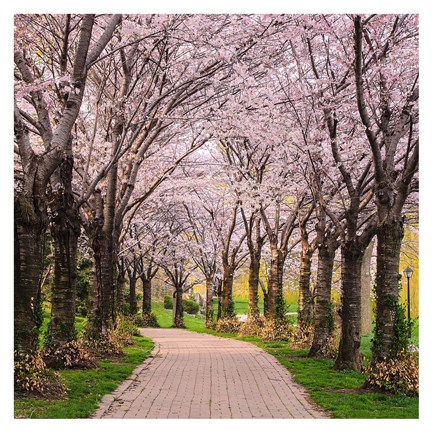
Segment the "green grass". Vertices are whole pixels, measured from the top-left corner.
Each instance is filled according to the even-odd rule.
[[[290,349],[286,343],[278,342],[262,342],[257,336],[239,337],[235,334],[220,333],[204,328],[204,317],[195,318],[185,314],[185,324],[187,330],[215,335],[250,342],[255,344],[277,358],[293,375],[295,381],[305,387],[313,400],[322,407],[334,418],[368,419],[389,418],[419,418],[418,398],[393,395],[375,392],[367,392],[363,390],[364,376],[360,373],[351,371],[347,372],[341,372],[333,369],[334,361],[322,359],[308,359],[307,354],[308,350]],[[170,327],[172,322],[171,311],[165,311],[162,304],[154,304],[153,309],[162,327]],[[370,353],[372,334],[363,336],[361,348],[364,355],[370,358]],[[236,300],[236,312],[244,311],[244,302]],[[413,328],[413,343],[418,337],[418,326]]]
[[[351,371],[341,372],[333,369],[334,360],[310,359],[306,357],[306,351],[283,348],[270,348],[264,344],[263,348],[278,359],[280,363],[287,367],[293,375],[295,380],[306,388],[314,401],[321,406],[335,418],[418,418],[418,398],[392,395],[374,392],[363,392],[361,388],[364,382],[364,376],[360,373]]]
[[[143,362],[149,355],[154,343],[146,337],[134,336],[134,345],[124,348],[124,357],[115,361],[103,360],[99,362],[97,368],[88,370],[65,370],[59,371],[68,389],[68,399],[50,401],[27,397],[15,399],[15,417],[30,418],[55,418],[59,419],[74,418],[87,418],[97,409],[98,403],[103,395],[110,393],[123,381],[130,375],[137,365]]]
[[[50,317],[51,312],[51,308],[49,303],[44,303],[43,310],[43,318],[42,323],[39,329],[39,347],[42,348],[44,343],[46,333],[47,333]],[[76,316],[75,321],[75,328],[78,335],[82,333],[85,329],[85,326],[87,322],[87,318],[80,316]]]
[[[219,333],[205,328],[205,320],[203,315],[192,315],[184,314],[184,322],[188,330],[241,340],[253,343],[275,356],[293,375],[295,381],[305,387],[314,401],[321,406],[334,418],[418,418],[418,398],[399,396],[373,392],[365,392],[361,390],[364,380],[364,375],[354,372],[341,372],[333,370],[334,360],[307,359],[307,350],[290,349],[286,343],[278,342],[263,342],[257,337],[239,337],[235,334]],[[127,378],[136,366],[148,356],[153,343],[147,338],[135,337],[136,345],[125,349],[125,357],[118,362],[104,360],[100,362],[97,369],[84,371],[76,370],[66,370],[61,372],[69,391],[69,399],[62,401],[45,401],[34,399],[18,399],[15,403],[15,415],[19,417],[34,418],[88,418],[97,407],[98,402],[104,394],[111,393],[121,381]],[[163,309],[163,303],[154,303],[153,310],[161,327],[167,328],[172,326],[172,311]],[[364,355],[370,357],[372,333],[362,337],[361,349]],[[235,305],[236,313],[241,314],[247,313],[247,300],[236,299]],[[412,343],[418,344],[418,322],[414,322]],[[82,331],[85,322],[85,318],[77,318],[76,325],[78,332]],[[46,328],[49,313],[47,311],[42,328]]]
[[[239,298],[235,298],[234,301],[235,310],[236,314],[247,314],[248,312],[248,301],[247,299]],[[298,304],[287,304],[287,311],[290,312],[296,312],[298,308]],[[258,307],[262,315],[264,312],[264,307],[263,300],[259,297],[258,303]],[[215,313],[216,314],[217,314],[218,304],[217,300],[215,297],[213,300],[213,306]]]

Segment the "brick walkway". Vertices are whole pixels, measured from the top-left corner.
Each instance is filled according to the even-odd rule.
[[[104,397],[93,418],[192,418],[326,418],[326,414],[312,404],[303,388],[294,383],[289,372],[273,357],[254,345],[244,342],[176,329],[144,329],[141,333],[155,342],[153,356],[136,369],[131,377],[122,383],[113,394]]]

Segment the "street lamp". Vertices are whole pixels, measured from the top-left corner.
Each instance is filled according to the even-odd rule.
[[[410,307],[410,278],[411,278],[413,274],[413,270],[409,267],[406,267],[404,271],[403,272],[405,276],[407,279],[407,293],[408,305],[407,303],[408,309],[408,319],[409,333],[408,335],[410,339],[411,337],[411,326]]]

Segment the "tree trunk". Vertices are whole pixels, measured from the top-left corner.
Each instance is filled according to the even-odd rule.
[[[207,277],[206,280],[206,327],[212,326],[214,322],[213,315],[213,278],[211,277]]]
[[[118,270],[116,282],[116,298],[115,303],[118,310],[124,311],[124,306],[125,300],[124,295],[126,283],[126,272],[124,268],[124,264],[121,262],[119,262],[118,267],[117,265]]]
[[[234,270],[231,265],[224,265],[224,269],[222,285],[222,297],[221,314],[221,318],[229,318],[235,316],[234,305],[232,297]]]
[[[367,247],[363,257],[361,271],[361,331],[362,335],[367,334],[371,331],[371,308],[370,304],[372,283],[372,279],[370,271],[372,255],[374,246],[374,242],[371,242],[368,247]]]
[[[248,319],[255,320],[259,318],[260,313],[258,305],[258,290],[259,278],[260,262],[259,257],[256,256],[254,252],[250,255],[249,278],[249,292]]]
[[[218,303],[218,307],[217,320],[221,319],[222,311],[222,280],[220,280],[218,279],[217,287]]]
[[[346,242],[342,247],[342,315],[342,326],[341,337],[337,359],[334,367],[339,370],[350,370],[361,371],[362,364],[360,348],[361,338],[361,265],[363,253],[356,241]]]
[[[47,336],[47,341],[50,346],[60,346],[74,339],[76,335],[75,328],[76,300],[77,260],[77,252],[79,231],[78,227],[72,228],[70,219],[65,219],[58,225],[54,226],[52,233],[54,241],[55,258],[54,275],[54,285],[52,290],[51,311],[51,316]]]
[[[318,261],[315,310],[314,319],[314,335],[311,348],[308,355],[310,357],[319,357],[323,348],[325,347],[334,329],[334,319],[331,298],[331,290],[333,269],[336,247],[336,242],[329,240],[324,240],[318,251]]]
[[[263,281],[260,278],[259,280],[259,284],[261,288],[263,295],[263,312],[265,317],[267,318],[268,316],[268,292],[265,288]]]
[[[94,309],[91,314],[88,326],[92,338],[97,338],[104,337],[115,321],[115,292],[114,269],[115,261],[114,254],[117,250],[117,245],[120,227],[115,226],[116,207],[115,207],[118,169],[117,164],[113,164],[107,175],[107,190],[104,203],[102,200],[100,192],[95,191],[96,209],[96,215],[95,219],[88,228],[88,232],[93,251],[95,271],[93,281],[97,285],[92,288],[93,293]]]
[[[311,267],[312,259],[311,252],[303,248],[302,252],[300,269],[299,280],[299,289],[298,312],[298,328],[304,329],[308,327],[312,324],[313,314],[313,297],[310,288]]]
[[[129,275],[129,315],[133,316],[137,313],[138,307],[137,308],[136,288],[136,283],[137,279],[136,274],[136,270],[134,267],[133,270],[129,272],[128,277]]]
[[[376,289],[376,324],[374,342],[372,349],[374,360],[393,355],[398,348],[395,344],[395,318],[399,297],[399,284],[400,280],[399,267],[401,245],[404,233],[404,228],[402,218],[385,223],[379,227],[377,233],[377,266]]]
[[[77,260],[78,240],[80,233],[80,222],[78,213],[74,205],[74,200],[72,188],[72,179],[73,159],[71,155],[65,159],[53,176],[54,180],[64,187],[58,191],[53,193],[53,198],[51,202],[51,209],[54,216],[51,232],[54,242],[55,259],[54,274],[54,286],[52,291],[51,312],[51,317],[48,329],[47,340],[48,344],[54,347],[62,346],[74,339],[76,335],[75,326],[76,302]]]
[[[46,227],[46,223],[43,218],[35,214],[33,205],[25,195],[17,195],[14,204],[14,214],[15,218],[14,231],[15,246],[14,251],[14,339],[15,349],[22,353],[27,353],[37,348],[38,342],[40,319],[38,312],[40,297],[40,286],[43,267],[43,238]]]
[[[145,277],[144,277],[142,278],[141,278],[143,286],[143,301],[142,312],[143,316],[146,315],[151,315],[152,311],[151,304],[151,279],[149,279]]]
[[[270,246],[271,252],[270,273],[268,291],[268,318],[271,320],[280,320],[284,319],[284,311],[283,288],[282,281],[283,283],[283,258],[282,253],[278,250],[276,246],[271,244]]]
[[[98,339],[107,335],[108,330],[113,323],[112,309],[112,305],[114,301],[114,289],[112,263],[113,263],[112,254],[112,248],[108,245],[111,241],[107,239],[101,227],[93,225],[93,231],[91,240],[92,250],[92,265],[90,291],[90,309],[89,318],[87,326],[87,332],[91,338]]]
[[[182,302],[183,290],[182,286],[177,286],[174,295],[174,301],[175,303],[174,308],[173,319],[173,323],[172,327],[177,328],[184,328],[183,311],[183,306]]]

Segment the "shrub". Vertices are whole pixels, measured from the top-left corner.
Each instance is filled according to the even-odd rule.
[[[264,323],[264,319],[261,317],[257,318],[259,319],[248,318],[248,320],[240,325],[239,334],[239,336],[259,336],[261,333],[261,329]]]
[[[403,351],[394,357],[372,362],[365,372],[366,378],[365,387],[377,389],[397,394],[404,394],[410,396],[416,396],[419,392],[419,373],[418,358],[416,354]]]
[[[215,323],[214,319],[210,318],[211,319],[206,319],[205,324],[205,328],[213,330],[216,330],[216,321]]]
[[[313,337],[313,326],[304,326],[302,327],[297,327],[292,331],[292,335],[291,340],[292,344],[298,347],[308,347],[311,345]]]
[[[139,334],[138,330],[133,318],[126,316],[122,315],[118,315],[114,326],[109,332],[108,336],[113,340],[119,343],[122,347],[134,344],[133,343],[133,336]]]
[[[105,337],[87,339],[85,343],[95,356],[103,357],[106,356],[119,356],[123,353],[122,348],[129,345],[133,344],[133,336],[139,334],[138,330],[134,322],[130,317],[120,315],[117,316],[115,325],[109,329]]]
[[[199,311],[199,304],[193,300],[185,299],[182,300],[182,301],[184,312],[185,312],[192,315],[197,314]]]
[[[332,333],[322,344],[318,351],[313,354],[313,357],[318,358],[333,359],[337,359],[339,345],[338,341],[338,337],[336,333]]]
[[[135,319],[135,324],[139,327],[160,327],[160,326],[154,313],[145,313],[141,316],[137,316]]]
[[[263,341],[289,341],[291,337],[292,333],[292,326],[288,321],[284,320],[279,320],[265,319],[259,335]]]
[[[73,340],[59,347],[49,346],[43,351],[43,360],[48,367],[59,369],[60,368],[73,368],[88,369],[94,367],[95,365],[88,348],[82,340]]]
[[[222,318],[216,322],[216,331],[222,333],[236,333],[239,331],[241,323],[239,322],[237,318],[233,317],[229,317],[225,318]]]
[[[93,356],[101,358],[102,357],[107,357],[122,356],[122,346],[119,342],[114,340],[113,338],[109,336],[105,337],[86,339],[85,343],[88,348],[91,352]]]
[[[14,352],[14,388],[16,393],[31,393],[41,397],[61,399],[67,396],[66,387],[59,374],[47,368],[43,360],[40,352],[36,352],[32,354],[21,354]]]
[[[171,296],[165,296],[164,299],[164,309],[173,309],[173,297]]]

